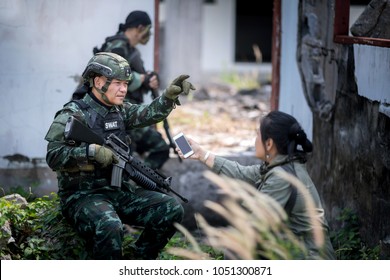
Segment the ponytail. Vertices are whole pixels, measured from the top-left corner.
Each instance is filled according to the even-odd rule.
[[[301,127],[298,122],[294,122],[296,123],[293,123],[289,130],[288,137],[289,141],[288,148],[288,154],[291,155],[296,151],[297,151],[297,146],[299,145],[302,147],[303,151],[307,153],[312,151],[313,147],[311,142],[307,139],[307,135],[306,134]]]
[[[299,152],[298,146],[302,147],[303,152],[307,153],[312,152],[313,148],[312,144],[307,138],[306,134],[301,127],[296,119],[292,116],[283,112],[279,111],[272,111],[264,117],[261,121],[260,129],[263,143],[269,138],[273,139],[279,154],[292,156]]]

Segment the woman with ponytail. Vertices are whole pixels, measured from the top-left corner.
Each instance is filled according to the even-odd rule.
[[[195,153],[189,158],[200,160],[216,173],[242,180],[256,187],[259,191],[272,197],[284,208],[288,216],[288,225],[291,230],[306,246],[307,254],[296,256],[296,258],[315,259],[335,259],[334,251],[329,236],[329,230],[324,211],[318,192],[308,173],[305,165],[307,153],[312,152],[313,147],[302,128],[294,117],[280,111],[272,111],[261,119],[255,142],[255,155],[264,162],[258,165],[244,166],[236,162],[213,154],[203,149],[197,142],[190,138],[187,138]],[[315,217],[309,216],[306,202],[303,194],[294,186],[279,175],[278,171],[285,171],[295,176],[306,188],[305,192],[309,194],[314,205]],[[315,244],[315,231],[312,220],[314,218],[321,227],[323,238],[321,247]],[[178,148],[179,156],[183,156]]]

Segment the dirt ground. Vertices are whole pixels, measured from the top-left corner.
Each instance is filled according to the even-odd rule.
[[[179,97],[182,105],[177,107],[170,115],[168,119],[172,136],[180,132],[192,138],[203,146],[203,147],[221,155],[246,153],[253,154],[254,148],[254,141],[259,122],[260,117],[269,112],[270,104],[270,86],[267,85],[255,90],[236,90],[232,87],[220,84],[211,84],[193,92],[187,97]],[[161,122],[157,127],[165,138],[165,133]]]

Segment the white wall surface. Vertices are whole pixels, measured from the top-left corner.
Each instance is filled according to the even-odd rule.
[[[226,0],[224,1],[218,1],[214,4],[203,4],[202,43],[202,56],[201,60],[202,64],[201,67],[203,71],[220,71],[227,68],[230,68],[234,60],[235,30],[235,0]]]
[[[388,116],[390,117],[390,52],[390,48],[377,47],[373,46],[354,44],[355,75],[358,88],[358,94],[371,100],[381,102],[381,104],[386,110]],[[355,22],[365,9],[367,6],[351,6],[350,13],[350,18],[349,27]]]
[[[95,0],[47,0],[1,0],[0,5],[0,86],[2,99],[0,103],[0,158],[6,155],[18,153],[25,155],[31,158],[36,157],[41,158],[45,157],[47,143],[44,138],[56,111],[69,100],[78,82],[76,78],[81,74],[92,55],[92,49],[95,45],[100,47],[106,37],[116,34],[119,23],[124,23],[127,16],[131,10],[139,9],[147,11],[153,20],[154,14],[154,0],[117,0],[113,1]],[[152,39],[147,46],[140,47],[147,68],[153,69],[153,53],[154,43]],[[5,163],[0,160],[0,166]]]
[[[201,70],[207,74],[210,73],[221,73],[229,71],[246,72],[255,70],[257,71],[269,73],[271,72],[271,63],[262,63],[261,65],[254,63],[235,63],[235,31],[236,17],[235,19],[236,0],[225,0],[223,1],[217,1],[212,4],[203,4],[202,40],[201,63]]]
[[[282,16],[281,25],[281,46],[280,87],[279,110],[293,115],[299,122],[306,133],[309,139],[312,139],[313,122],[312,113],[305,98],[297,62],[296,58],[298,30],[298,0],[282,0],[281,12]]]
[[[360,45],[354,44],[355,73],[358,90],[359,95],[366,97],[366,98],[384,103],[390,104],[390,48],[377,47],[364,45]]]
[[[312,139],[312,131],[313,125],[312,114],[305,98],[304,95],[296,58],[297,47],[298,9],[299,0],[282,0],[281,55],[281,61],[279,110],[292,114],[300,122],[310,139]],[[354,44],[355,74],[359,95],[363,96],[371,100],[381,102],[380,110],[390,116],[390,111],[389,107],[390,101],[390,48],[386,48]],[[361,11],[361,7],[358,14],[355,10],[355,18]]]
[[[235,25],[236,21],[235,16],[236,0],[226,0],[222,1],[216,1],[212,4],[202,3],[201,40],[201,48],[199,60],[202,76],[206,79],[210,78],[209,74],[214,75],[233,71],[243,73],[257,71],[270,75],[271,71],[271,63],[264,63],[260,64],[252,63],[236,63],[234,58],[235,54]],[[166,27],[167,14],[167,10],[166,0],[160,4],[160,12],[159,16],[160,24]],[[174,76],[171,73],[167,77]],[[179,0],[182,1],[191,1],[189,0]],[[193,36],[194,41],[196,36]]]

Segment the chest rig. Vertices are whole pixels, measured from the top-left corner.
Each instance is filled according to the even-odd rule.
[[[83,112],[86,117],[85,121],[90,129],[100,136],[105,139],[112,133],[114,134],[125,143],[129,144],[129,139],[127,139],[124,121],[121,112],[117,109],[108,111],[106,108],[100,107],[93,108],[90,104],[86,103],[82,98],[78,100],[73,100],[70,102],[75,102],[78,106]]]

